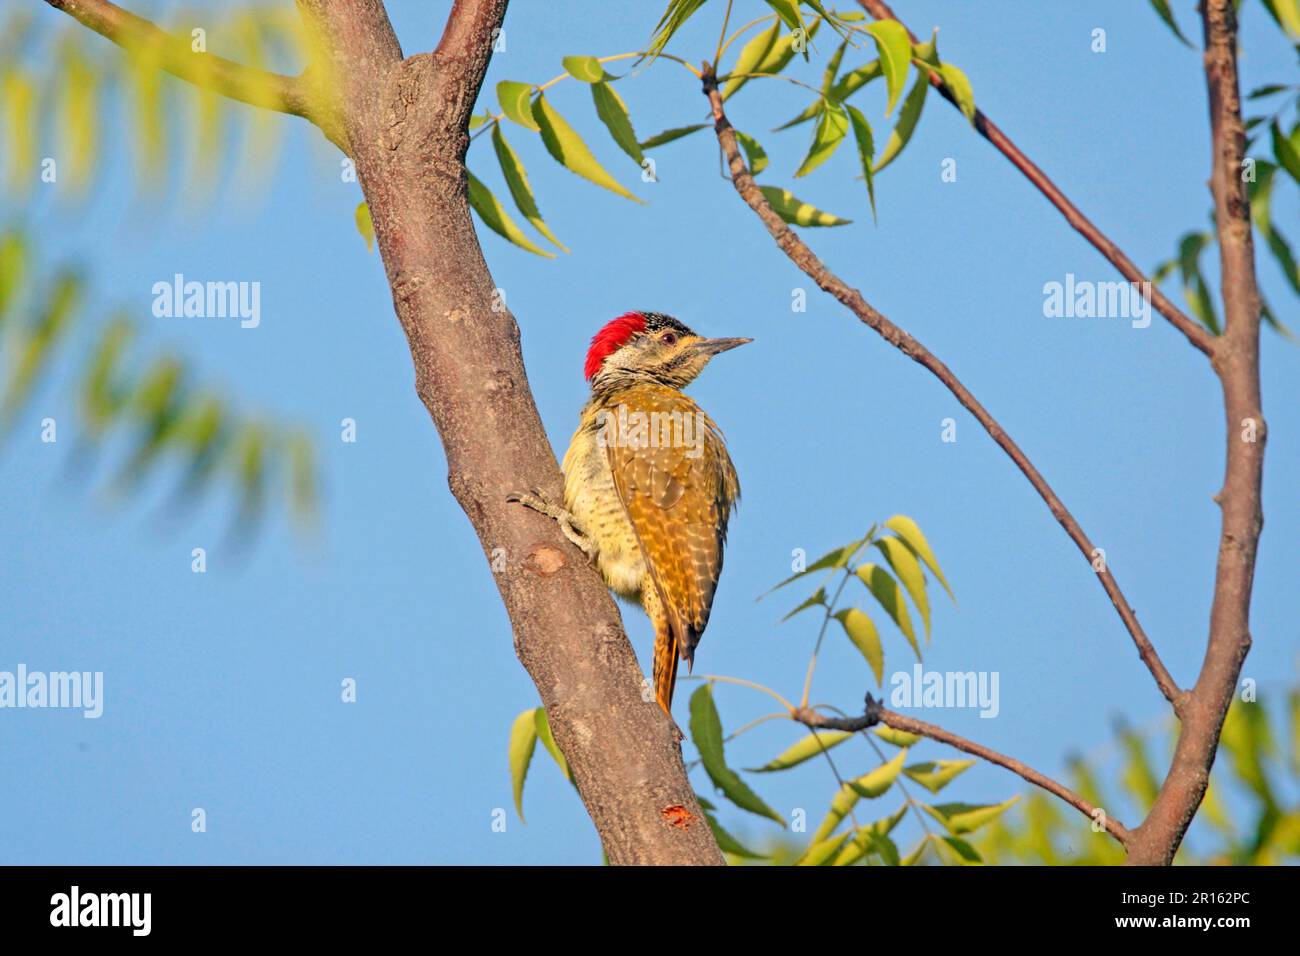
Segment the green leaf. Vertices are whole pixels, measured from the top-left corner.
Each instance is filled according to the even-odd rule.
[[[875,540],[874,544],[884,555],[897,578],[901,582],[917,608],[922,619],[927,642],[930,638],[931,627],[930,610],[923,573],[915,553],[898,538],[888,536]]]
[[[889,865],[897,866],[900,862],[897,848],[889,835],[906,814],[910,805],[904,802],[895,813],[858,829],[852,840],[843,849],[835,862],[836,866],[852,865],[872,851],[876,853]]]
[[[466,169],[468,186],[468,197],[471,208],[488,227],[512,243],[532,253],[548,258],[554,258],[553,254],[539,247],[530,240],[507,213],[501,203],[489,189],[470,172]]]
[[[754,772],[770,772],[784,770],[798,765],[831,749],[854,735],[851,731],[821,731],[812,733],[791,746],[770,762],[758,768],[747,768]]]
[[[901,153],[909,141],[921,115],[928,90],[930,85],[926,76],[922,73],[917,79],[901,108],[898,121],[891,133],[880,157],[875,166],[874,172],[878,174]]]
[[[914,520],[907,516],[899,514],[892,517],[884,523],[886,527],[895,532],[903,541],[927,566],[944,588],[951,598],[952,592],[925,537]]]
[[[796,44],[801,34],[792,33],[779,37],[771,46],[765,55],[752,69],[742,70],[738,61],[737,68],[732,71],[733,76],[724,85],[724,99],[726,86],[734,81],[737,85],[731,89],[730,94],[734,94],[750,77],[733,75],[744,73],[763,75],[777,75],[787,66],[794,56]],[[808,42],[815,36],[821,21],[817,20],[807,31],[805,43],[805,57]]]
[[[639,143],[642,150],[649,150],[669,143],[703,129],[708,128],[710,124],[703,123],[668,129]]]
[[[792,31],[802,29],[804,25],[799,0],[766,0],[767,4],[775,11],[782,22]]]
[[[937,69],[941,64],[937,49],[937,40],[938,28],[934,27],[930,40],[913,45],[912,56]]]
[[[987,805],[973,805],[962,803],[954,803],[931,806],[922,804],[922,808],[946,827],[951,835],[958,836],[974,832],[1000,816],[1006,810],[1019,801],[1021,796],[1017,795],[999,804]]]
[[[886,116],[892,112],[900,97],[909,71],[912,54],[912,43],[906,27],[896,20],[881,20],[869,24],[865,29],[875,41],[887,86],[887,98]]]
[[[780,620],[783,622],[788,620],[799,613],[812,607],[819,606],[826,607],[826,592],[824,587],[820,587],[815,593],[786,615]]]
[[[852,221],[823,211],[796,198],[787,190],[771,186],[759,186],[760,190],[774,210],[783,221],[793,225],[823,227],[847,225]]]
[[[836,81],[829,93],[830,98],[841,102],[872,81],[882,76],[883,72],[880,60],[876,59],[846,74]]]
[[[1191,47],[1191,43],[1182,32],[1177,23],[1169,4],[1168,0],[1150,0],[1151,5],[1161,19],[1184,45]]]
[[[557,744],[552,734],[547,713],[544,708],[538,707],[533,711],[537,738],[543,745],[555,762],[566,779],[573,783],[573,776],[566,759]]]
[[[936,794],[960,774],[977,762],[973,760],[939,760],[941,761],[920,763],[904,768],[904,773],[931,792]]]
[[[811,843],[815,845],[829,836],[862,798],[872,799],[883,794],[892,786],[902,769],[908,751],[902,749],[895,757],[861,777],[847,781],[840,786],[832,800],[828,813],[812,837]]]
[[[564,56],[562,60],[562,64],[569,75],[578,81],[593,84],[600,83],[610,78],[597,58],[593,56]]]
[[[795,179],[805,176],[823,163],[833,154],[847,134],[849,123],[848,115],[841,106],[826,105],[823,109],[808,153],[795,174]]]
[[[375,239],[373,224],[367,202],[363,201],[355,208],[354,219],[357,231],[365,241],[368,253],[373,251]]]
[[[965,73],[961,69],[950,63],[943,63],[938,69],[948,89],[953,95],[961,111],[973,126],[975,122],[976,111],[971,84]]]
[[[927,835],[900,861],[900,865],[906,867],[916,866],[920,864],[931,845],[931,837]]]
[[[508,80],[499,82],[496,88],[498,100],[505,116],[522,126],[535,132],[539,132],[540,128],[533,116],[530,103],[533,88],[531,84]]]
[[[822,840],[813,842],[795,863],[796,866],[821,866],[836,857],[844,843],[852,834],[848,832]]]
[[[735,805],[754,814],[766,817],[784,826],[784,820],[747,786],[735,771],[728,767],[725,760],[721,721],[713,700],[711,683],[705,683],[693,693],[690,702],[690,725],[691,738],[700,754],[703,766],[713,784]]]
[[[1295,0],[1266,0],[1266,5],[1270,6],[1279,23],[1293,40],[1300,40],[1300,3]]]
[[[720,849],[723,853],[750,859],[767,859],[765,855],[757,853],[749,849],[742,844],[719,824],[714,815],[706,810],[703,814]],[[702,807],[705,801],[701,801]]]
[[[846,634],[867,660],[873,672],[878,686],[880,686],[883,678],[883,651],[877,630],[870,617],[858,608],[850,608],[837,612],[834,616],[841,624]]]
[[[878,602],[895,623],[907,639],[918,659],[921,660],[921,654],[909,613],[897,583],[884,569],[872,563],[864,563],[857,568],[855,574],[869,589]]]
[[[515,806],[520,819],[524,820],[522,801],[525,780],[533,755],[537,741],[537,719],[535,709],[529,709],[519,714],[513,723],[510,734],[508,752]]]
[[[0,326],[2,326],[7,315],[17,298],[27,272],[28,255],[26,243],[21,235],[16,231],[8,231],[0,235]]]
[[[79,277],[71,272],[64,272],[55,277],[52,290],[45,293],[41,300],[37,316],[29,326],[22,330],[8,387],[0,410],[7,421],[24,404],[41,373],[49,366],[55,347],[70,326],[82,294],[82,283]]]
[[[616,181],[597,161],[584,142],[552,106],[543,94],[533,100],[532,109],[533,116],[539,126],[544,145],[553,158],[567,169],[585,179],[637,203],[642,202]]]
[[[755,176],[768,167],[768,157],[762,146],[751,136],[738,130],[734,130],[737,140],[746,154],[747,160],[751,175]]]
[[[505,180],[518,210],[534,228],[558,248],[566,253],[570,251],[556,238],[543,220],[535,200],[524,166],[505,137],[502,127],[498,122],[492,130],[492,140],[495,152]]]
[[[954,836],[945,836],[940,839],[957,854],[961,861],[962,865],[981,865],[983,861],[978,852],[966,841]]]
[[[775,19],[769,29],[761,31],[748,40],[738,56],[734,66],[730,72],[737,75],[726,81],[721,88],[721,95],[725,102],[750,80],[749,74],[760,72],[760,66],[764,63],[778,41],[780,36],[780,21]]]
[[[656,57],[664,48],[676,32],[703,4],[706,0],[672,0],[655,29],[647,54],[651,58]]]
[[[872,130],[864,115],[856,107],[846,104],[846,108],[853,130],[860,164],[868,192],[873,219],[877,217],[874,190],[874,173],[873,169],[874,153],[874,142]]]
[[[591,85],[592,96],[598,116],[604,124],[615,142],[640,168],[645,160],[642,150],[634,131],[626,105],[620,96],[608,83],[601,82]]]
[[[912,746],[922,739],[921,735],[914,734],[896,729],[882,724],[873,729],[873,733],[881,739],[895,746],[906,748]]]
[[[833,549],[822,556],[802,570],[795,573],[772,587],[764,596],[798,579],[825,569],[846,567],[852,557],[862,545],[866,539],[862,539],[838,548]]]
[[[1300,152],[1288,137],[1284,135],[1276,119],[1270,125],[1270,132],[1272,145],[1276,159],[1297,184],[1300,184]]]
[[[1214,334],[1219,335],[1220,329],[1213,300],[1207,283],[1200,269],[1200,256],[1203,250],[1215,240],[1210,234],[1192,232],[1184,235],[1179,242],[1177,261],[1182,280],[1184,296],[1193,313],[1202,324]]]

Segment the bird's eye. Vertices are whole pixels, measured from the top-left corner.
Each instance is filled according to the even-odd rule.
[[[661,343],[668,346],[673,346],[678,340],[678,336],[673,332],[669,331],[662,334],[660,338]]]

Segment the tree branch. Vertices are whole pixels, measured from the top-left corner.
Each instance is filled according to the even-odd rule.
[[[861,295],[828,269],[795,232],[776,214],[756,184],[741,155],[734,132],[725,115],[712,68],[705,70],[704,89],[712,106],[716,134],[728,162],[734,188],[762,222],[790,260],[824,290],[836,298],[864,323],[897,349],[935,375],[982,426],[1019,468],[1090,564],[1094,561],[1094,545],[1031,461],[953,372],[922,344],[875,309]],[[1178,709],[1182,693],[1164,665],[1108,568],[1095,572],[1162,694]]]
[[[536,685],[552,728],[611,863],[718,864],[724,863],[688,780],[674,728],[650,695],[608,590],[599,575],[553,521],[505,500],[516,489],[535,489],[558,501],[563,480],[528,386],[515,319],[505,307],[478,244],[467,199],[464,159],[469,121],[507,5],[506,0],[456,0],[437,50],[404,58],[380,0],[298,0],[339,100],[337,107],[373,221],[396,312],[410,344],[417,391],[442,437],[451,490],[466,513],[494,567],[497,585],[513,626],[516,652]],[[472,634],[438,634],[450,653]]]
[[[824,729],[857,732],[882,724],[900,731],[930,738],[1009,770],[1032,784],[1053,794],[1078,810],[1091,821],[1095,821],[1098,808],[1062,784],[1015,759],[928,723],[888,710],[868,692],[863,716],[854,718],[832,718],[802,707],[793,713],[794,719],[813,729]],[[1104,828],[1123,846],[1127,846],[1131,838],[1130,830],[1102,810],[1100,815]]]
[[[1152,303],[1160,314],[1185,335],[1191,344],[1208,356],[1212,356],[1216,340],[1207,330],[1176,307],[1118,246],[1096,227],[1034,162],[1030,160],[1000,128],[978,108],[974,120],[975,129],[1008,159],[1064,216],[1069,224],[1091,244],[1131,283],[1150,283]],[[857,0],[866,12],[878,20],[898,20],[888,3],[883,0]],[[938,72],[929,70],[929,81],[953,106],[959,108],[957,99]],[[914,45],[918,38],[908,29]]]
[[[1212,135],[1212,186],[1226,327],[1215,348],[1213,364],[1222,384],[1226,419],[1226,459],[1224,484],[1216,498],[1223,514],[1207,650],[1199,676],[1182,714],[1180,732],[1171,767],[1143,824],[1136,829],[1128,862],[1136,864],[1170,864],[1203,798],[1217,750],[1222,725],[1232,701],[1243,662],[1251,646],[1249,613],[1257,546],[1262,527],[1262,469],[1267,431],[1261,408],[1259,365],[1260,298],[1257,287],[1248,190],[1242,176],[1245,142],[1237,67],[1237,21],[1233,0],[1202,0],[1201,9],[1205,40],[1204,57]]]
[[[317,125],[330,140],[341,146],[339,130],[317,106],[318,98],[316,90],[306,77],[292,77],[248,67],[213,54],[194,52],[187,41],[164,31],[155,24],[128,11],[107,0],[44,0],[48,5],[67,14],[88,28],[130,52],[152,52],[159,55],[158,68],[176,77],[239,102],[304,118]]]

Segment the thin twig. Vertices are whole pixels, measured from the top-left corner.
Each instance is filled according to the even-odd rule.
[[[930,738],[1012,771],[1030,783],[1053,794],[1074,807],[1091,820],[1095,821],[1098,808],[1060,783],[1017,760],[931,724],[886,709],[872,695],[867,694],[864,715],[853,718],[833,718],[808,710],[800,710],[793,714],[794,719],[813,729],[831,729],[858,733],[880,723],[897,730]],[[1130,830],[1102,810],[1101,819],[1106,830],[1124,847],[1131,838]]]
[[[974,123],[976,130],[1008,159],[1064,216],[1070,225],[1091,244],[1131,283],[1149,283],[1151,302],[1159,313],[1184,334],[1192,345],[1208,356],[1213,356],[1216,340],[1214,336],[1176,307],[1112,240],[1099,230],[1034,162],[1030,160],[1000,128],[980,110],[976,109]],[[899,20],[885,0],[857,0],[864,10],[878,20]],[[929,82],[954,106],[960,109],[957,99],[937,71],[928,70]],[[918,38],[908,30],[914,45]]]
[[[870,305],[859,292],[834,274],[775,212],[755,182],[741,154],[733,128],[726,117],[714,74],[705,72],[704,90],[712,106],[716,134],[729,165],[732,183],[743,200],[757,214],[786,256],[818,285],[848,308],[855,316],[901,352],[934,374],[978,421],[1026,477],[1091,566],[1095,558],[1095,546],[1034,465],[1002,427],[948,367],[918,341]],[[1095,572],[1162,694],[1179,710],[1183,693],[1167,670],[1107,566]]]

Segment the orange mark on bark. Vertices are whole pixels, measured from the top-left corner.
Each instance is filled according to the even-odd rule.
[[[548,576],[555,573],[565,565],[565,558],[559,550],[546,545],[540,545],[530,552],[524,563],[524,567],[528,570],[543,576]]]
[[[694,815],[682,805],[673,805],[665,808],[661,811],[661,815],[669,825],[675,828],[684,830],[689,828],[694,821]]]

